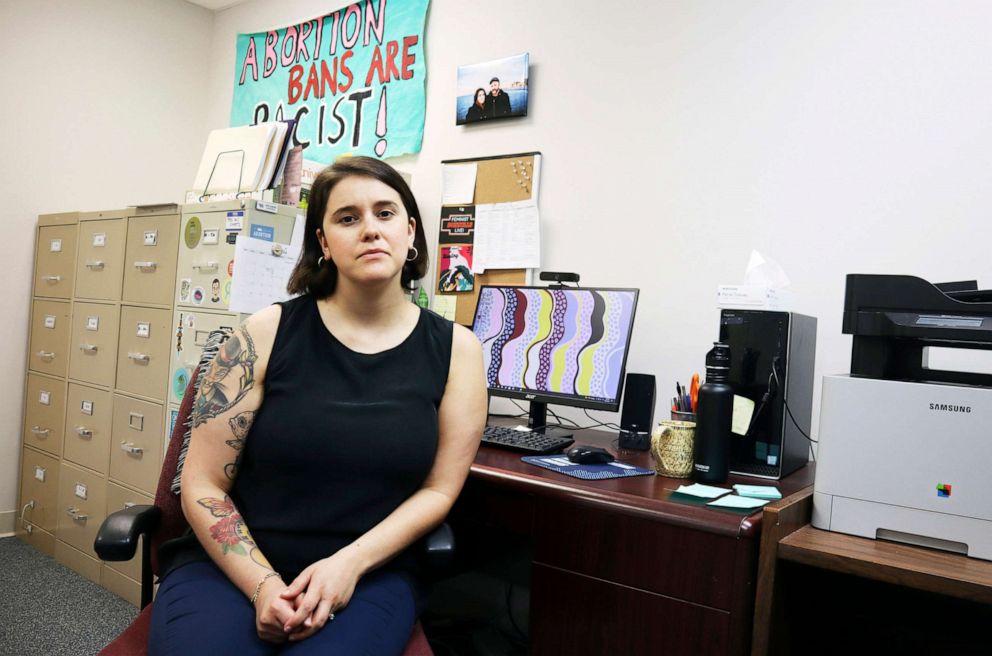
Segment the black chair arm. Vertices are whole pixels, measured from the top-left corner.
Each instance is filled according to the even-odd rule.
[[[146,536],[157,528],[161,515],[160,508],[150,505],[136,505],[110,514],[101,525],[94,543],[94,548],[98,556],[105,561],[125,561],[135,557],[139,536]]]
[[[444,522],[423,538],[423,549],[422,556],[428,569],[437,572],[443,571],[451,565],[454,559],[455,545],[454,533],[450,525]]]

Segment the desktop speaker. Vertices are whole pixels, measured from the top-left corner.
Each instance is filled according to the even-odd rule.
[[[650,448],[651,433],[655,407],[656,389],[655,376],[646,374],[628,373],[625,379],[619,438],[619,447],[623,449],[646,450]]]

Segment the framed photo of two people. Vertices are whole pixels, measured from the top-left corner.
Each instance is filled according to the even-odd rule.
[[[529,52],[493,61],[458,67],[456,117],[456,125],[485,122],[497,119],[526,116],[528,105]]]

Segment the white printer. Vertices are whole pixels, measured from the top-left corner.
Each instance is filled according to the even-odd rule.
[[[927,346],[992,350],[992,292],[978,290],[975,282],[934,285],[917,277],[884,275],[848,275],[842,332],[853,335],[851,375],[823,377],[812,524],[817,528],[944,549],[992,561],[992,375],[935,370],[927,367]]]

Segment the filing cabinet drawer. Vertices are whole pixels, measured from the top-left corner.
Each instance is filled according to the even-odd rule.
[[[187,385],[192,374],[199,362],[206,342],[211,332],[222,328],[235,329],[239,324],[238,315],[191,311],[182,309],[175,312],[173,324],[168,399],[171,403],[181,403]]]
[[[58,539],[55,543],[55,557],[56,561],[68,567],[93,582],[99,585],[101,580],[102,563],[94,556],[88,555]]]
[[[63,426],[65,406],[65,381],[29,373],[27,378],[23,443],[52,454],[57,457],[61,456],[63,441]]]
[[[18,525],[15,530],[15,536],[27,544],[53,558],[55,541],[54,535],[30,523],[27,523],[22,525]]]
[[[32,312],[29,363],[29,369],[43,373],[64,377],[67,371],[70,328],[70,303],[59,301],[36,300],[33,304]]]
[[[164,400],[169,366],[169,352],[171,328],[171,314],[170,310],[131,306],[122,306],[121,315],[116,387],[120,390],[154,399]]]
[[[176,285],[176,262],[179,239],[179,214],[156,216],[131,216],[128,221],[123,297],[124,302],[171,305]]]
[[[77,229],[77,225],[55,225],[39,227],[36,249],[34,295],[40,297],[69,299],[72,295],[74,278]]]
[[[112,567],[115,563],[106,562],[102,572],[101,585],[108,590],[136,607],[140,606],[141,593],[140,584],[136,581],[115,571]]]
[[[125,226],[123,218],[110,218],[93,221],[81,221],[79,225],[79,241],[76,265],[75,298],[105,300],[119,300],[123,275]]]
[[[107,490],[107,507],[106,512],[108,516],[117,511],[136,505],[153,505],[153,497],[132,491],[113,483],[108,483]],[[112,568],[119,573],[136,581],[140,580],[141,574],[141,547],[140,542],[135,557],[128,561],[112,561],[107,563],[108,568]]]
[[[116,394],[114,400],[110,473],[110,479],[153,495],[156,490],[161,461],[164,424],[164,410],[160,405]]]
[[[63,456],[67,460],[104,474],[108,473],[110,454],[112,415],[112,396],[110,392],[72,383],[68,384]]]
[[[82,381],[110,387],[114,385],[118,353],[117,348],[120,309],[116,305],[76,302],[73,309],[72,338],[70,343],[69,374],[70,379]]]
[[[106,479],[101,475],[87,471],[63,461],[60,468],[56,538],[95,558],[94,543],[98,530],[106,515]]]
[[[59,463],[56,458],[25,448],[22,452],[20,505],[17,530],[24,529],[27,523],[53,534],[57,524],[57,510]]]

